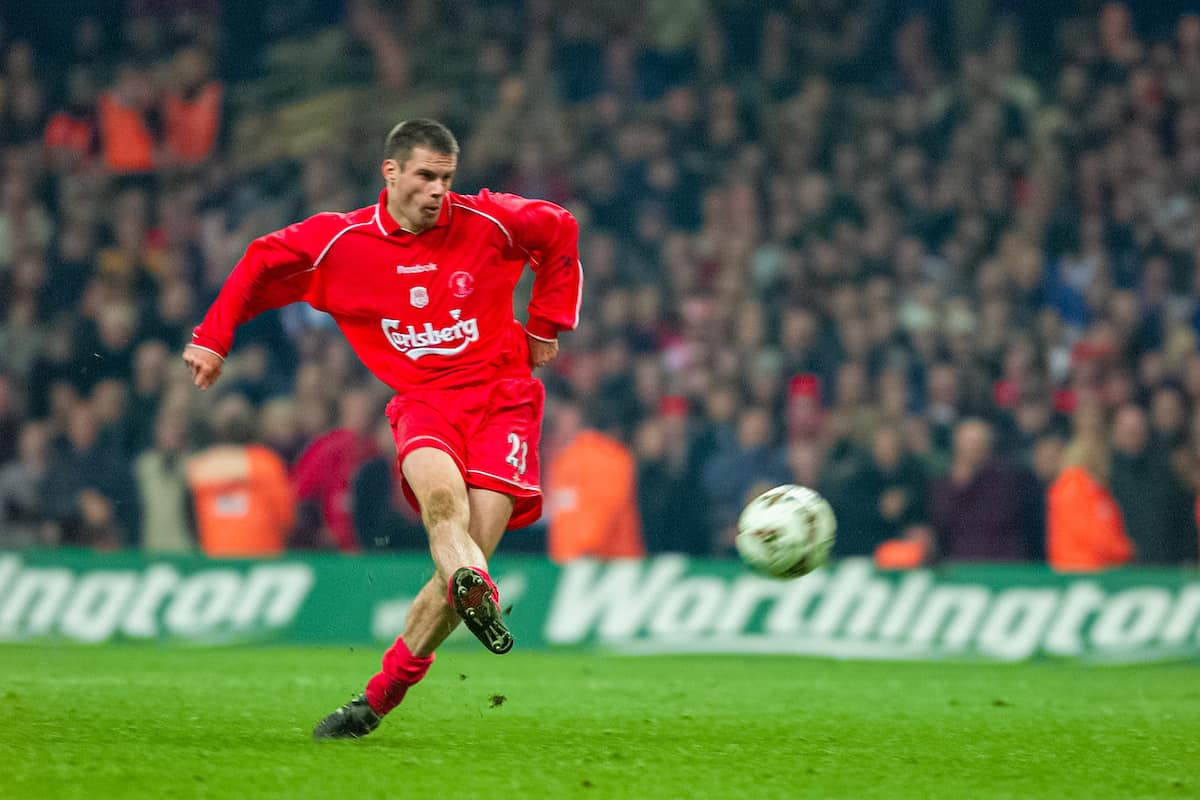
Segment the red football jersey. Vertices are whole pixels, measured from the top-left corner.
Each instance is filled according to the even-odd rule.
[[[582,284],[577,225],[568,211],[552,203],[484,190],[473,197],[448,192],[436,224],[418,235],[402,230],[386,209],[386,191],[375,205],[345,213],[322,213],[253,241],[192,337],[192,343],[225,357],[231,347],[236,327],[263,311],[302,300],[332,316],[360,359],[378,378],[396,391],[418,387],[443,389],[474,385],[501,378],[530,374],[526,330],[514,319],[513,292],[526,262],[536,271],[526,328],[531,335],[548,341],[577,325]]]

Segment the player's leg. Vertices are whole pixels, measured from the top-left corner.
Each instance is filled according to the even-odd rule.
[[[383,657],[381,671],[371,678],[364,693],[325,718],[314,731],[315,738],[360,738],[377,728],[383,716],[400,704],[409,689],[423,678],[434,660],[434,651],[457,626],[460,617],[447,601],[445,586],[439,575],[434,575],[425,585],[414,600],[406,619],[405,630]],[[485,556],[490,558],[503,535],[512,512],[513,500],[506,495],[488,490],[471,488],[468,494],[470,513],[469,534]]]
[[[486,570],[486,557],[469,533],[470,510],[466,484],[458,467],[451,456],[443,450],[430,447],[421,447],[405,455],[401,467],[405,479],[417,499],[435,565],[444,587],[459,568],[474,566]]]
[[[470,534],[470,504],[464,479],[452,457],[443,450],[426,447],[413,450],[404,457],[401,467],[406,481],[417,499],[429,538],[432,555],[440,577],[446,582],[449,601],[474,635],[492,652],[502,654],[511,649],[513,642],[500,614],[498,590],[487,571],[487,559]]]
[[[436,574],[422,589],[410,608],[402,637],[416,657],[429,657],[458,624],[460,617],[447,601],[445,582]],[[469,534],[485,556],[489,559],[501,540],[512,512],[513,498],[501,493],[472,487],[467,490],[470,517]]]

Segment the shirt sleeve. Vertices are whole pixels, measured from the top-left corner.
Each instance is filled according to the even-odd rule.
[[[236,328],[264,311],[308,299],[319,260],[340,231],[347,227],[339,214],[319,214],[308,219],[254,240],[226,280],[218,296],[199,325],[194,329],[191,344],[213,352],[223,358],[231,349]]]
[[[526,328],[530,335],[548,341],[554,340],[561,331],[574,329],[578,323],[583,278],[578,246],[578,226],[574,217],[564,208],[548,201],[527,199],[516,195],[496,193],[485,190],[478,196],[497,213],[511,235],[510,246],[517,258],[527,257],[535,274]]]

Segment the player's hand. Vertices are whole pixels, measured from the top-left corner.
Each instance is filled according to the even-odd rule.
[[[223,365],[223,359],[215,353],[193,345],[188,345],[184,350],[183,359],[191,371],[194,384],[202,390],[206,389],[216,381],[221,373]]]
[[[554,359],[558,353],[558,345],[557,340],[548,342],[537,338],[527,334],[530,364],[532,368],[536,368],[544,366]]]

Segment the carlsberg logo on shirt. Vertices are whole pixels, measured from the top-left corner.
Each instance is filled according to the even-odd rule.
[[[401,320],[382,318],[381,325],[384,335],[392,346],[398,351],[415,361],[426,355],[452,356],[461,352],[471,343],[479,340],[478,320],[474,318],[464,320],[459,318],[462,312],[456,309],[449,312],[456,323],[447,327],[437,328],[427,321],[420,331],[410,324],[401,329]]]

